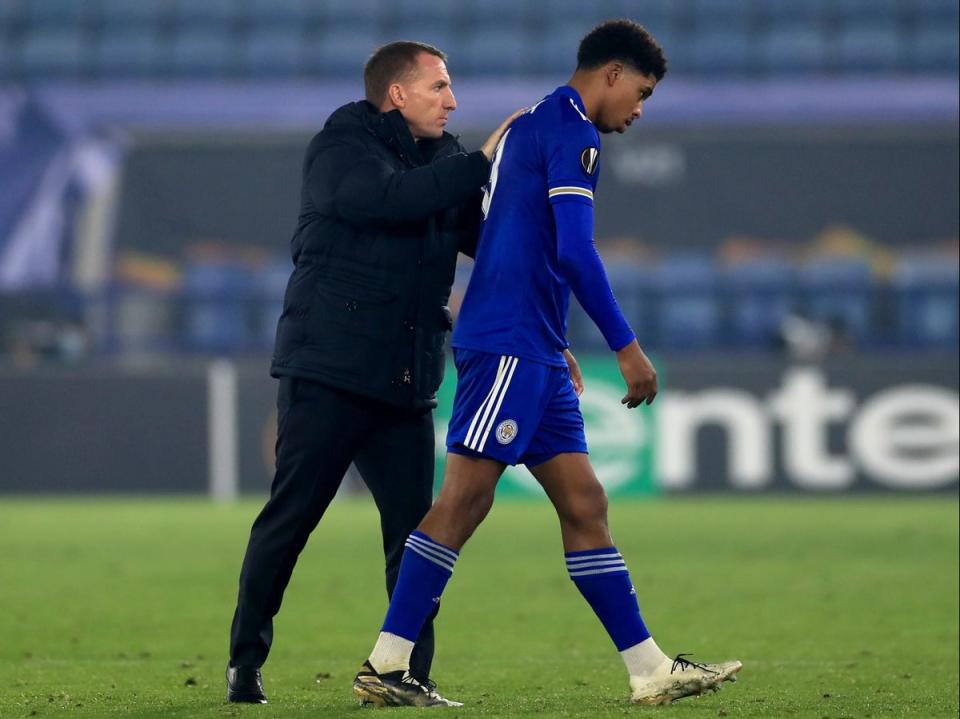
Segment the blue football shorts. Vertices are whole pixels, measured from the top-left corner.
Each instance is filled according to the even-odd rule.
[[[454,349],[457,383],[454,405],[447,436],[447,448],[450,453],[491,458],[509,465],[524,464],[530,467],[540,464],[561,453],[587,453],[587,447],[579,401],[566,366],[558,367],[520,358],[464,349]]]

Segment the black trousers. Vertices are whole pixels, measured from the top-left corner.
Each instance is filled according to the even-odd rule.
[[[393,595],[406,538],[431,507],[434,469],[434,429],[431,412],[404,410],[312,382],[281,377],[278,395],[278,433],[276,449],[276,471],[268,501],[253,524],[240,575],[238,601],[231,629],[230,665],[263,666],[273,640],[273,622],[298,556],[337,491],[350,463],[354,462],[377,505],[381,520],[388,595]],[[434,651],[433,620],[425,625],[411,657],[411,674],[423,679],[428,678]]]

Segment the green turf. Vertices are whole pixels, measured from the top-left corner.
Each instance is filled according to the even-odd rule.
[[[631,706],[621,661],[565,573],[555,520],[545,502],[499,503],[464,553],[443,602],[435,676],[445,693],[468,702],[463,710],[441,710],[448,717],[619,717],[630,715],[677,717],[956,717],[958,712],[958,508],[956,496],[923,499],[681,499],[617,503],[610,509],[614,535],[630,566],[646,619],[666,652],[691,651],[704,660],[739,658],[744,664],[741,681],[712,696],[652,709]],[[198,500],[0,501],[0,717],[369,717],[416,710],[362,710],[353,703],[351,677],[373,643],[385,608],[377,517],[369,502],[341,501],[333,506],[302,557],[277,623],[275,649],[265,669],[269,707],[225,705],[222,675],[237,575],[247,533],[258,506],[250,502],[220,508]]]

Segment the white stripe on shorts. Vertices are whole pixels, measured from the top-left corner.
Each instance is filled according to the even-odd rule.
[[[509,366],[507,375],[495,407],[486,426],[481,442],[477,451],[483,452],[487,439],[495,421],[508,389],[519,360],[515,357],[512,357]]]
[[[499,387],[503,377],[506,364],[508,357],[501,356],[494,383],[486,397],[480,405],[471,423],[464,441],[464,445],[469,447],[471,443],[471,439],[486,406],[491,400]]]

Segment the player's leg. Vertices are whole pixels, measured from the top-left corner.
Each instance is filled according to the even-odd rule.
[[[278,436],[276,448],[276,470],[269,499],[253,524],[240,575],[238,601],[231,629],[230,666],[260,667],[266,659],[273,637],[272,619],[279,610],[283,594],[299,554],[335,494],[365,432],[369,417],[352,400],[352,396],[314,383],[285,378],[280,381],[278,396]]]
[[[435,460],[435,431],[432,412],[411,413],[398,410],[387,414],[375,427],[354,460],[379,509],[385,559],[387,597],[392,597],[397,581],[406,540],[429,510],[432,503]],[[410,673],[424,682],[429,678],[434,651],[433,616],[426,621],[417,639],[410,658]]]
[[[675,699],[717,689],[723,681],[734,680],[741,663],[701,664],[685,660],[682,655],[672,660],[660,650],[644,623],[624,559],[612,541],[607,527],[607,503],[605,493],[584,453],[562,453],[538,465],[531,467],[531,471],[544,488],[559,516],[569,575],[600,620],[620,653],[629,674],[633,701],[650,704],[667,703]]]
[[[440,696],[431,685],[412,674],[411,658],[415,641],[420,635],[425,622],[437,613],[444,589],[452,574],[460,549],[489,511],[497,481],[505,466],[492,460],[449,454],[440,496],[419,526],[407,539],[398,578],[384,622],[373,650],[354,680],[354,693],[364,705],[461,706]]]
[[[490,509],[497,481],[510,457],[481,455],[496,426],[499,410],[511,407],[509,389],[517,373],[517,359],[483,353],[456,351],[458,385],[447,439],[448,453],[443,485],[437,500],[417,529],[407,540],[397,584],[376,645],[354,683],[354,692],[364,703],[436,705],[435,697],[404,684],[413,643],[423,623],[435,610],[454,568],[460,550]]]

